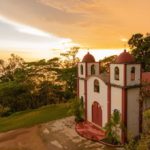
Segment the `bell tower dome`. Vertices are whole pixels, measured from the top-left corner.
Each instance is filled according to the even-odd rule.
[[[84,57],[83,56],[82,62],[78,63],[78,77],[81,78],[85,78],[92,75],[99,75],[99,68],[100,70],[99,66],[99,62],[96,62],[94,56],[88,52]]]

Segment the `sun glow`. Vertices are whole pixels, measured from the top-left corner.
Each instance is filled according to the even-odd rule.
[[[88,50],[82,49],[78,52],[77,57],[81,58],[79,59],[82,60],[82,59],[87,52],[89,52],[94,56],[96,61],[100,61],[99,60],[112,55],[119,55],[123,50],[123,48],[119,49],[96,49]]]
[[[2,25],[1,31],[4,27],[5,34],[7,35],[0,35],[0,56],[4,54],[5,52],[5,57],[9,52],[9,54],[12,53],[18,54],[22,56],[26,56],[27,60],[30,60],[31,58],[36,59],[48,59],[59,55],[57,54],[59,53],[66,50],[73,46],[78,46],[80,45],[75,43],[71,40],[73,39],[61,37],[55,35],[30,26],[26,25],[10,20],[9,19],[2,16],[0,16],[0,25]],[[6,26],[9,30],[7,32]],[[27,58],[27,54],[28,56],[30,58]]]
[[[11,53],[13,53],[17,54],[25,59],[29,61],[43,59],[49,59],[53,57],[59,57],[62,52],[68,51],[71,47],[76,46],[81,47],[77,55],[81,60],[85,54],[86,54],[88,50],[87,51],[84,47],[82,50],[82,45],[73,42],[72,39],[68,38],[59,37],[50,33],[43,31],[39,29],[10,20],[9,19],[2,16],[0,16],[0,23],[7,26],[11,32],[7,32],[8,31],[4,28],[6,31],[6,34],[9,34],[5,37],[4,35],[4,37],[0,35],[0,56],[1,58],[6,57],[8,58]],[[103,58],[109,56],[113,55],[117,55],[124,49],[91,49],[89,52],[94,55],[95,59],[98,61]],[[127,39],[122,37],[121,41],[125,42]],[[10,35],[12,31],[13,35]]]

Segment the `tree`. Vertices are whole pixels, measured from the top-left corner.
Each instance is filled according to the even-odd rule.
[[[100,71],[101,73],[105,72],[109,72],[109,67],[110,63],[114,63],[117,56],[118,55],[113,55],[111,56],[103,58],[105,59],[100,60]]]
[[[145,71],[150,71],[150,34],[146,34],[145,36],[142,34],[138,33],[133,35],[132,36],[129,40],[128,43],[131,50],[131,53],[135,58],[137,62],[142,64],[142,69]]]
[[[24,60],[20,57],[14,54],[11,54],[11,57],[8,59],[8,63],[6,63],[2,60],[0,60],[0,74],[1,72],[0,80],[5,82],[6,81],[13,81],[14,79],[14,73],[16,70],[17,69],[23,69],[24,67]]]
[[[60,54],[63,56],[62,62],[59,63],[63,64],[62,67],[57,70],[58,74],[58,80],[61,80],[59,81],[64,82],[64,87],[65,91],[64,95],[66,99],[74,98],[76,94],[75,91],[76,93],[77,73],[77,62],[79,62],[79,58],[76,57],[76,55],[79,49],[79,47],[74,47],[72,48],[68,51],[65,53]]]
[[[0,105],[3,107],[8,107],[11,112],[14,112],[27,109],[30,108],[30,105],[32,101],[32,90],[33,88],[30,82],[28,83],[12,81],[9,81],[9,84],[8,82],[2,83],[0,85]]]

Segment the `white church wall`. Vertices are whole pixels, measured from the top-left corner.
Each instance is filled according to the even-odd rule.
[[[118,86],[123,86],[124,83],[124,79],[123,77],[124,73],[123,75],[124,71],[124,65],[122,64],[110,64],[110,80],[111,84],[120,85]],[[114,74],[115,70],[115,67],[118,67],[119,69],[119,80],[115,80],[115,75],[114,77],[115,72]]]
[[[111,88],[111,114],[113,114],[114,110],[117,109],[120,113],[121,115],[122,111],[122,88],[112,87]],[[120,137],[120,141],[121,139],[121,130],[119,130],[119,133],[118,133]]]
[[[87,72],[88,76],[91,75],[91,66],[94,65],[95,65],[95,75],[99,75],[99,63],[88,63],[87,65],[88,69]]]
[[[122,89],[120,88],[115,87],[111,87],[111,112],[112,114],[115,109],[116,109],[120,111],[121,114],[122,110]]]
[[[100,105],[102,109],[102,126],[104,127],[107,121],[107,86],[100,78],[96,77],[90,77],[87,82],[87,94],[88,92],[87,99],[87,120],[91,122],[92,122],[92,105],[94,101],[98,102]],[[100,85],[100,92],[98,93],[94,92],[94,80],[97,79],[99,81]]]
[[[126,71],[127,69],[127,86],[130,86],[140,84],[140,76],[141,72],[140,74],[141,69],[140,64],[128,64],[127,67]],[[134,67],[135,67],[135,80],[131,80],[131,68]]]
[[[139,97],[139,93],[140,89],[139,88],[135,88],[133,89],[128,89],[127,92],[127,118],[128,136],[137,136],[139,133],[139,100],[138,102]]]
[[[84,89],[84,85],[85,87],[84,83],[85,81],[81,79],[79,81],[79,97],[80,99],[83,95],[83,99],[85,102],[85,95],[84,92],[85,94]]]

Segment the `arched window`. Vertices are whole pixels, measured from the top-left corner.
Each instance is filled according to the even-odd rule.
[[[83,65],[80,65],[80,70],[82,76],[83,74]]]
[[[100,85],[98,80],[96,80],[98,79],[94,80],[94,92],[100,92]]]
[[[131,79],[132,81],[135,80],[135,67],[132,67],[131,70]]]
[[[115,67],[114,74],[115,80],[119,80],[119,68],[117,67]]]
[[[95,73],[95,67],[94,63],[91,67],[91,75],[94,75]]]

